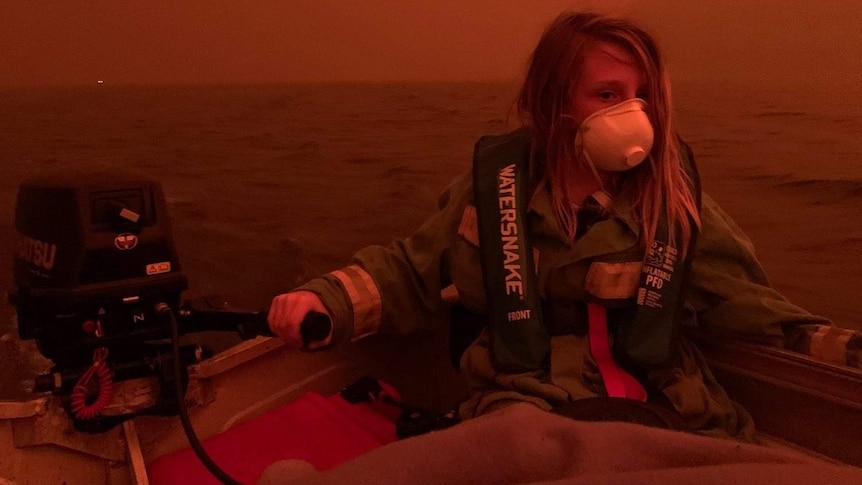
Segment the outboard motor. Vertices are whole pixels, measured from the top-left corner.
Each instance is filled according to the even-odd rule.
[[[14,279],[10,299],[17,309],[18,330],[21,340],[34,339],[40,352],[55,363],[49,373],[36,377],[34,391],[56,393],[77,430],[87,432],[103,432],[132,417],[145,414],[182,415],[185,408],[176,396],[183,395],[188,381],[187,367],[210,355],[208,349],[196,344],[179,345],[176,336],[203,331],[230,331],[245,339],[263,335],[271,336],[265,311],[252,312],[233,309],[217,295],[183,302],[182,293],[189,285],[177,258],[166,202],[160,183],[151,180],[127,179],[112,175],[91,175],[78,178],[37,178],[23,183],[18,191],[15,219],[18,247],[14,257]],[[125,405],[111,410],[115,383],[138,378],[159,379],[159,397],[150,405],[131,410]],[[326,315],[312,312],[302,323],[301,334],[306,342],[324,339],[329,334],[331,323]]]
[[[223,483],[238,484],[207,456],[192,428],[184,400],[188,378],[187,367],[210,355],[207,350],[196,344],[179,346],[179,334],[211,330],[233,331],[244,339],[271,334],[266,313],[233,310],[219,297],[213,296],[182,302],[182,293],[189,285],[177,258],[164,195],[159,182],[95,175],[75,179],[39,178],[22,183],[18,192],[15,219],[18,247],[14,257],[13,289],[8,296],[17,309],[18,330],[21,340],[34,339],[40,352],[55,363],[50,372],[37,377],[34,391],[55,393],[78,431],[97,433],[106,431],[126,420],[144,414],[179,415],[190,443],[204,465]],[[131,409],[125,403],[114,407],[114,385],[123,380],[158,378],[158,394],[151,403]],[[332,324],[325,314],[312,312],[301,322],[300,331],[305,344],[328,337]]]
[[[76,181],[43,179],[26,182],[19,188],[14,224],[20,240],[14,263],[14,279],[13,302],[17,305],[19,336],[23,339],[35,339],[41,353],[63,369],[90,365],[96,348],[109,348],[112,362],[135,360],[142,357],[142,342],[171,337],[162,319],[154,316],[154,306],[162,301],[178,309],[182,293],[187,287],[187,278],[182,272],[173,243],[171,227],[161,186],[155,181],[109,180],[101,178]]]
[[[180,309],[181,294],[187,287],[187,277],[182,273],[174,245],[164,196],[160,184],[154,181],[91,175],[80,179],[35,178],[22,184],[18,192],[15,218],[18,246],[14,259],[14,280],[10,300],[17,308],[18,331],[21,340],[34,339],[40,352],[55,363],[50,373],[36,378],[35,391],[57,393],[77,430],[100,433],[138,414],[176,414],[176,400],[170,392],[173,383],[170,320],[156,313],[158,307]],[[144,377],[159,377],[162,393],[153,406],[136,412],[107,415],[102,414],[112,401],[115,382]],[[183,370],[203,357],[207,350],[195,345],[185,345],[180,350],[180,364]]]

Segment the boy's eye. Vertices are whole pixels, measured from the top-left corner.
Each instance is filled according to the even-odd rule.
[[[615,95],[613,92],[609,91],[604,91],[599,93],[599,98],[605,101],[607,101],[613,99]]]

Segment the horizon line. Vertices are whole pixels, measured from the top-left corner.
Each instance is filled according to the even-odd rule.
[[[468,79],[458,80],[454,79],[426,80],[413,79],[395,80],[369,80],[365,79],[349,80],[297,80],[275,81],[142,81],[121,81],[113,84],[107,79],[96,79],[89,82],[58,82],[36,83],[0,83],[0,89],[17,88],[48,88],[81,87],[127,87],[214,86],[245,86],[284,85],[397,85],[420,84],[508,84],[522,82],[517,79]]]
[[[387,79],[375,80],[371,79],[339,80],[230,81],[122,81],[112,84],[109,79],[97,79],[87,82],[78,81],[72,82],[21,83],[0,83],[0,89],[37,89],[93,87],[98,88],[123,87],[177,87],[208,86],[212,87],[223,86],[297,86],[384,85],[480,84],[506,84],[517,85],[524,81],[520,78],[502,79]],[[792,85],[809,84],[810,79],[776,79],[768,83],[761,78],[741,76],[717,78],[713,76],[690,76],[672,76],[672,84],[682,83],[707,82],[715,84],[728,83],[751,83],[761,85]],[[843,85],[847,84],[858,85],[862,80],[844,78],[835,80],[835,85]]]

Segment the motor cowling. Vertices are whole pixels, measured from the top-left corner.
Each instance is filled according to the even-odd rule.
[[[165,198],[160,184],[156,181],[124,178],[115,175],[92,174],[78,177],[30,179],[21,185],[17,194],[15,225],[18,246],[14,256],[12,302],[17,308],[19,337],[23,339],[35,339],[40,352],[62,370],[90,365],[96,348],[109,348],[113,362],[138,360],[146,356],[145,341],[170,338],[170,328],[154,312],[156,303],[166,303],[174,308],[179,308],[182,293],[189,285],[178,260]]]

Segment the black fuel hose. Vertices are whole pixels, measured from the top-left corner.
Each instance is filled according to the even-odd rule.
[[[186,406],[182,371],[180,362],[179,339],[179,333],[177,321],[172,309],[166,303],[158,303],[156,307],[156,313],[169,319],[171,330],[173,369],[173,375],[175,383],[175,392],[180,419],[185,433],[192,449],[209,472],[225,485],[242,485],[240,482],[230,476],[216,464],[206,452],[193,429]],[[310,312],[304,319],[300,327],[300,331],[305,345],[311,342],[325,339],[331,331],[331,321],[325,314],[317,312]],[[253,330],[259,335],[273,335],[268,326],[259,325]]]

